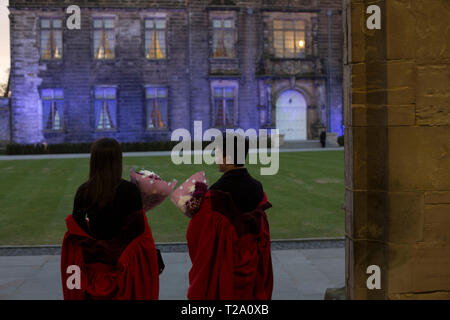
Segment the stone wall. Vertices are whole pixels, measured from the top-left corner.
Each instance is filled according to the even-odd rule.
[[[346,35],[344,61],[344,103],[346,115],[346,230],[347,238],[346,253],[347,295],[353,299],[450,299],[450,64],[450,50],[448,32],[450,25],[450,8],[448,0],[378,1],[344,0],[345,14],[344,30]],[[367,30],[366,25],[366,9],[371,3],[381,7],[382,30]],[[365,272],[370,264],[381,267],[381,290],[368,290],[366,282],[369,275]]]
[[[74,0],[69,4],[79,4],[82,10],[81,30],[64,30],[64,61],[40,61],[38,42],[39,18],[47,16],[64,16],[65,3],[57,0],[38,1],[10,0],[12,57],[11,68],[13,139],[19,143],[34,143],[44,141],[51,143],[91,141],[102,136],[112,136],[124,142],[160,140],[167,139],[172,131],[178,128],[192,129],[194,120],[203,120],[204,129],[211,126],[212,114],[211,82],[221,80],[237,82],[239,87],[238,108],[238,126],[245,129],[260,127],[260,114],[257,107],[266,105],[268,99],[260,100],[258,89],[258,66],[265,51],[263,14],[267,12],[309,12],[317,15],[318,33],[317,58],[322,61],[323,69],[305,80],[301,72],[294,75],[296,85],[314,89],[311,94],[315,101],[326,101],[325,78],[328,57],[327,10],[332,8],[332,63],[333,85],[331,92],[333,123],[331,131],[339,132],[341,128],[342,100],[342,23],[341,0],[327,0],[273,1],[269,0],[247,1],[235,1],[235,5],[223,7],[220,1],[203,0],[119,1],[104,0],[100,1]],[[213,12],[234,13],[237,24],[237,58],[229,61],[211,61],[210,54],[211,35],[209,31],[209,18]],[[149,61],[144,58],[142,29],[145,16],[153,12],[167,13],[168,22],[168,59],[163,61]],[[118,130],[114,132],[98,132],[94,130],[93,88],[98,85],[113,85],[118,87]],[[143,86],[156,84],[167,86],[169,90],[169,131],[150,131],[145,129],[145,115]],[[116,59],[109,61],[95,61],[92,57],[92,18],[95,14],[116,16]],[[53,87],[64,88],[64,132],[43,132],[42,127],[42,107],[40,99],[40,89]],[[321,119],[323,105],[315,103],[309,107],[311,123]],[[266,74],[275,84],[289,82],[293,76]],[[316,132],[310,132],[309,137],[316,138]]]
[[[7,98],[0,98],[0,145],[4,145],[10,142],[10,120],[9,103],[9,99]]]

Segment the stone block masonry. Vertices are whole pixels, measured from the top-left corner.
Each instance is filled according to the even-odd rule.
[[[448,35],[444,30],[450,29],[450,8],[447,0],[385,1],[345,0],[345,19],[346,31],[344,70],[346,81],[344,87],[346,118],[346,249],[347,294],[350,299],[450,299],[450,115],[450,49]],[[382,30],[366,30],[365,25],[365,8],[373,4],[379,5],[382,13]],[[371,264],[381,267],[381,290],[369,290],[366,285],[367,277],[366,270]]]
[[[10,112],[9,99],[7,98],[0,98],[0,146],[4,145],[10,142]]]

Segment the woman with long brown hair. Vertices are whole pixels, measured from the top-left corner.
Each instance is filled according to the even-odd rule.
[[[74,219],[84,230],[99,240],[108,240],[113,238],[117,234],[124,222],[124,218],[128,215],[142,210],[142,202],[140,192],[137,186],[132,183],[122,179],[122,154],[120,144],[114,139],[105,138],[95,142],[92,146],[91,151],[89,179],[79,187],[75,197],[73,212]],[[86,216],[89,221],[89,229],[87,225]]]
[[[150,228],[143,208],[139,188],[134,184],[122,179],[122,151],[119,143],[115,139],[104,138],[95,142],[91,147],[90,170],[88,180],[79,187],[75,197],[73,211],[66,220],[67,230],[63,243],[61,262],[64,299],[157,299],[159,288],[159,271],[157,254]],[[70,273],[67,269],[74,270],[73,265],[79,267],[80,277],[72,279]]]

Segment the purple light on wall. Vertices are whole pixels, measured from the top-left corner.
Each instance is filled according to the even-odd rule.
[[[342,105],[339,105],[339,106],[332,109],[331,118],[330,123],[331,121],[331,132],[336,133],[340,136],[344,134],[343,127],[343,123],[342,114],[341,109],[342,111]]]

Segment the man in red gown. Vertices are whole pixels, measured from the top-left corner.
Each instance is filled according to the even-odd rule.
[[[189,275],[190,285],[188,291],[188,299],[193,300],[270,300],[272,296],[273,284],[273,276],[270,243],[269,226],[265,211],[272,206],[268,201],[260,182],[252,178],[243,164],[238,164],[238,152],[237,137],[226,134],[223,138],[224,149],[218,150],[225,163],[219,165],[219,170],[225,174],[210,188],[205,197],[198,213],[191,219],[187,233],[187,240],[192,266]],[[226,154],[227,139],[234,139],[234,159]],[[249,144],[247,139],[245,145],[245,158],[247,157]]]

